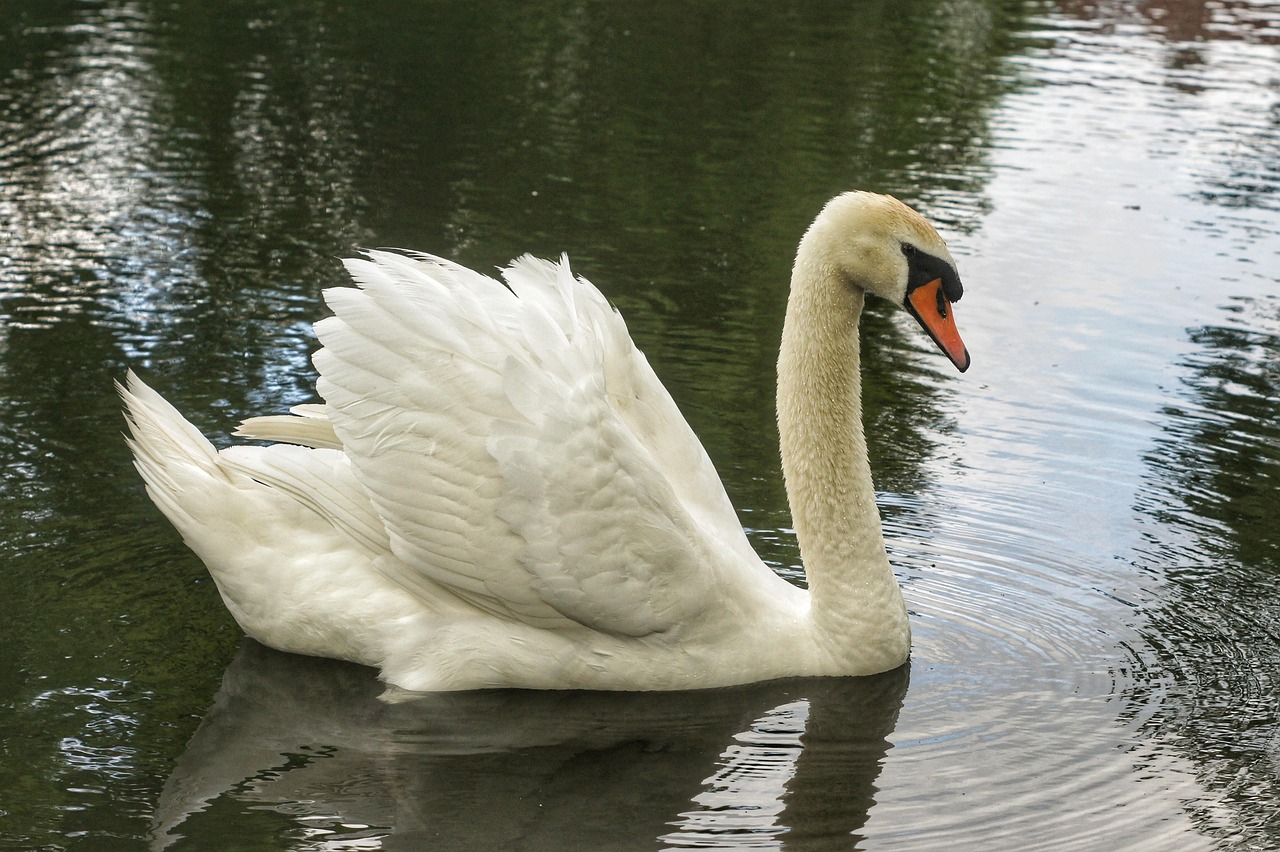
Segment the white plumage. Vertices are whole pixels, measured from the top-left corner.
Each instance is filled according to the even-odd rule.
[[[861,436],[856,322],[864,287],[901,302],[907,283],[907,258],[894,248],[875,270],[827,258],[829,231],[847,242],[907,242],[952,264],[937,234],[914,212],[889,198],[854,192],[833,200],[803,243],[787,319],[793,343],[826,359],[795,399],[779,400],[788,482],[814,595],[777,578],[753,553],[706,453],[610,305],[591,284],[572,275],[569,265],[522,257],[504,271],[505,284],[435,257],[379,251],[345,262],[356,287],[325,292],[334,315],[317,323],[320,405],[298,406],[292,415],[248,419],[238,434],[276,444],[215,449],[162,398],[131,373],[122,389],[137,465],[152,497],[208,566],[232,614],[250,636],[282,650],[341,658],[379,667],[388,682],[410,691],[490,687],[653,689],[693,688],[799,674],[867,674],[903,663],[910,642],[902,600],[884,554]],[[842,425],[805,424],[805,446],[787,458],[788,412],[805,419],[809,405],[840,409],[840,399],[854,406]],[[839,332],[807,317],[809,295],[848,304]],[[812,462],[847,458],[847,470],[809,471]],[[828,389],[821,376],[833,370],[844,386]]]

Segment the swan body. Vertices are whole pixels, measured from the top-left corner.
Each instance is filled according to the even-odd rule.
[[[356,285],[325,293],[334,315],[316,324],[319,404],[244,422],[238,434],[274,443],[216,449],[166,401],[131,372],[121,388],[136,464],[154,501],[208,567],[229,610],[248,635],[280,650],[339,658],[378,667],[389,684],[411,691],[504,687],[657,690],[719,686],[787,676],[871,674],[900,666],[909,655],[910,633],[905,605],[885,552],[862,432],[858,320],[867,291],[909,308],[961,370],[969,364],[948,309],[961,292],[954,262],[934,229],[913,210],[887,196],[851,192],[831,200],[809,229],[797,253],[778,367],[778,420],[786,485],[809,584],[807,592],[779,578],[753,553],[709,458],[608,302],[567,265],[522,257],[504,270],[505,284],[435,257],[379,251],[345,263]]]

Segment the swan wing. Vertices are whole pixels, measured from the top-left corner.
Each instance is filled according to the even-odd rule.
[[[373,510],[363,489],[353,475],[349,459],[339,450],[324,448],[313,449],[280,443],[269,446],[233,446],[222,450],[218,455],[225,469],[240,473],[283,494],[316,513],[371,559],[386,550],[386,535],[381,519]]]
[[[737,523],[708,461],[683,419],[671,427],[674,404],[632,345],[622,320],[592,285],[573,276],[567,265],[522,258],[506,271],[507,285],[435,257],[371,252],[346,264],[357,286],[326,291],[334,316],[317,323],[319,386],[335,434],[385,528],[395,559],[379,562],[393,580],[426,596],[439,583],[478,609],[543,628],[586,628],[616,635],[643,636],[696,625],[726,576],[723,540]]]
[[[292,444],[319,449],[341,449],[341,442],[334,433],[323,405],[305,404],[292,407],[290,415],[271,415],[248,418],[240,424],[234,432],[236,436],[254,440]]]

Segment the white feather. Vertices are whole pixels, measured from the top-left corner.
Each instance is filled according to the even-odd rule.
[[[789,675],[872,673],[902,663],[908,647],[904,606],[883,551],[858,421],[811,428],[807,412],[829,409],[824,383],[804,376],[846,376],[836,395],[857,394],[857,340],[848,346],[849,317],[834,323],[813,306],[848,301],[855,321],[862,299],[849,280],[896,297],[898,271],[817,263],[833,251],[825,232],[881,235],[895,258],[904,227],[918,246],[946,253],[927,223],[892,199],[853,193],[833,202],[814,225],[797,261],[783,354],[787,393],[780,397],[780,425],[792,445],[788,480],[814,596],[779,579],[753,554],[708,457],[607,300],[568,266],[524,256],[504,269],[504,283],[432,256],[375,251],[345,263],[356,286],[324,293],[334,315],[317,323],[320,404],[295,407],[291,415],[250,418],[239,434],[280,444],[215,451],[172,407],[131,373],[122,389],[136,462],[154,500],[208,565],[227,604],[247,633],[274,647],[378,665],[389,682],[408,690],[487,687],[666,689],[719,685]],[[822,460],[852,458],[848,470]]]

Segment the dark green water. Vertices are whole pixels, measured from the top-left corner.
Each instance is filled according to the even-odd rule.
[[[842,4],[374,3],[16,2],[0,4],[0,542],[0,847],[18,849],[642,849],[672,847],[825,849],[1174,849],[1280,847],[1280,67],[1280,4],[1029,4],[975,0]],[[127,456],[112,380],[133,366],[218,441],[242,418],[312,399],[311,322],[324,314],[319,291],[342,280],[336,259],[363,245],[406,245],[490,269],[523,252],[569,256],[613,301],[704,442],[762,556],[789,578],[800,575],[777,463],[772,374],[791,253],[824,199],[850,187],[893,192],[926,212],[948,237],[968,287],[957,315],[975,366],[958,377],[916,331],[881,309],[866,317],[868,430],[890,546],[914,619],[911,670],[866,680],[783,683],[679,696],[494,693],[385,705],[371,671],[271,652],[244,641],[202,568],[149,502]]]

